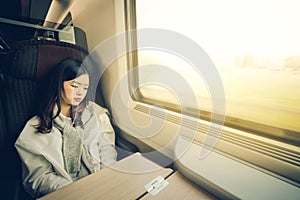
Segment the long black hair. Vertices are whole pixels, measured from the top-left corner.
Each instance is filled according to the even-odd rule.
[[[73,58],[66,58],[57,65],[51,75],[47,92],[46,98],[42,99],[41,103],[39,107],[37,115],[40,119],[40,123],[37,127],[37,132],[42,133],[47,133],[51,132],[52,126],[52,121],[58,116],[61,111],[62,96],[63,88],[63,82],[66,81],[72,80],[84,74],[90,74],[88,70],[81,61]],[[81,103],[77,106],[72,106],[71,112],[71,116],[74,126],[82,125],[81,116],[82,112],[87,105],[89,100],[89,89],[87,94]],[[53,114],[55,105],[57,106],[57,112]]]

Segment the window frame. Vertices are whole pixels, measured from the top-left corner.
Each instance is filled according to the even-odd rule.
[[[224,126],[228,128],[228,132],[232,131],[233,135],[236,129],[239,132],[245,133],[245,137],[238,135],[238,138],[220,139],[220,144],[215,147],[214,151],[227,155],[242,162],[246,162],[261,169],[262,171],[269,172],[283,180],[299,187],[300,183],[300,177],[295,179],[295,174],[300,173],[300,169],[299,167],[300,161],[298,161],[296,165],[289,163],[289,159],[297,160],[300,156],[300,154],[297,149],[300,149],[300,142],[299,133],[297,132],[270,126],[250,121],[228,116],[225,116]],[[136,69],[129,75],[129,89],[131,93],[131,98],[139,104],[133,109],[149,114],[150,106],[159,104],[169,111],[171,111],[163,120],[167,119],[168,120],[179,114],[190,117],[200,116],[200,120],[210,121],[212,113],[204,110],[200,110],[192,108],[185,108],[186,112],[182,113],[179,105],[157,100],[150,98],[146,98],[139,89],[139,80],[138,69]],[[135,0],[125,0],[125,26],[127,33],[126,37],[127,43],[127,49],[137,49],[137,34],[134,30],[136,29],[136,7]],[[129,71],[138,66],[138,50],[127,54],[127,70]],[[266,149],[266,151],[257,151],[253,145],[250,149],[245,149],[256,143],[261,149]],[[270,152],[271,150],[275,152],[279,150],[283,154],[278,156]],[[203,138],[200,137],[195,139],[197,143],[203,142]],[[264,162],[260,163],[258,157],[262,159],[266,159],[270,162]],[[253,139],[252,135],[256,138],[264,139],[267,140],[262,142],[257,139]],[[246,146],[237,146],[236,139],[239,144],[246,144]],[[288,149],[280,146],[284,144],[288,144]],[[290,157],[286,160],[284,154],[288,154]],[[276,131],[277,135],[272,134]],[[161,111],[157,110],[158,114]]]
[[[259,136],[262,136],[271,139],[276,140],[293,145],[300,146],[300,138],[298,132],[268,125],[250,121],[251,120],[246,120],[229,116],[225,116],[225,120],[224,125],[229,127],[234,128],[248,132],[251,132]],[[142,102],[148,104],[153,105],[158,104],[171,111],[179,113],[182,112],[179,105],[157,100],[143,96],[143,95],[138,86],[139,86],[139,82],[138,69],[132,71],[132,76],[129,77],[129,88],[132,94],[133,100]],[[135,0],[126,0],[125,3],[125,25],[126,31],[136,29],[136,19]],[[185,114],[192,117],[196,117],[200,116],[200,119],[210,121],[212,113],[205,110],[200,110],[193,108],[186,108],[183,110],[188,110]],[[138,67],[138,50],[133,52],[127,55],[128,65],[127,64],[128,70],[132,70],[134,67]],[[136,31],[131,31],[127,35],[127,45],[128,49],[137,49]],[[134,90],[133,88],[137,88],[139,89]],[[273,134],[275,131],[277,134]]]

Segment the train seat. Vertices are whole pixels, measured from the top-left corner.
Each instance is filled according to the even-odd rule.
[[[17,153],[14,147],[14,143],[26,122],[33,116],[35,115],[37,102],[39,98],[43,98],[42,92],[45,91],[45,83],[49,73],[56,64],[65,58],[72,57],[82,60],[87,56],[88,52],[84,49],[75,45],[58,41],[36,40],[27,40],[16,43],[10,50],[8,54],[8,63],[5,63],[4,72],[4,81],[3,86],[5,90],[1,94],[3,102],[3,110],[1,107],[1,123],[4,123],[2,119],[5,119],[5,124],[0,126],[0,139],[4,154],[1,158],[1,170],[2,174],[1,181],[1,185],[4,192],[5,193],[1,195],[7,198],[4,199],[13,199],[17,200],[24,199],[30,199],[24,191],[21,182],[21,164]]]

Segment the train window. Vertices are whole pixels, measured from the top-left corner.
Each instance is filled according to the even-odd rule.
[[[233,0],[225,1],[213,1],[193,0],[183,1],[175,0],[153,1],[141,0],[127,0],[125,4],[125,24],[128,31],[128,48],[138,49],[128,54],[128,64],[133,73],[130,73],[130,85],[133,99],[142,103],[135,107],[138,111],[149,112],[149,107],[143,105],[159,105],[174,112],[152,113],[158,117],[198,131],[199,135],[194,138],[198,144],[203,143],[203,128],[201,124],[212,121],[213,116],[219,116],[220,124],[224,126],[214,150],[244,161],[276,174],[282,178],[298,182],[300,178],[295,178],[299,171],[300,122],[300,83],[299,79],[300,71],[300,41],[298,37],[300,29],[296,24],[300,19],[300,14],[296,10],[299,6],[299,2],[292,0],[273,1],[269,0],[259,1],[260,0],[242,1]],[[186,38],[192,45],[196,44],[207,54],[203,58],[212,62],[217,74],[206,73],[200,70],[187,56],[180,53],[181,40],[175,40],[170,44],[174,49],[160,48],[158,44],[163,43],[168,36],[157,37],[155,41],[151,39],[152,35],[158,34],[159,30],[170,33],[170,37],[175,35],[179,38]],[[224,112],[219,112],[213,108],[219,97],[214,94],[214,83],[206,80],[213,80],[219,76],[224,94]],[[189,123],[180,123],[178,116],[185,116]],[[154,49],[147,45],[148,39],[152,40]],[[187,53],[194,57],[196,53],[191,46],[191,51]],[[194,127],[193,120],[200,118],[200,122]]]
[[[291,0],[287,1],[246,1],[241,2],[236,0],[224,1],[207,1],[191,0],[183,2],[178,0],[151,1],[141,0],[134,2],[134,8],[135,17],[133,25],[138,29],[150,28],[167,29],[182,35],[196,42],[206,52],[213,62],[221,77],[226,97],[226,116],[225,125],[244,130],[250,130],[254,133],[293,144],[300,144],[300,100],[300,83],[299,79],[300,71],[300,41],[298,37],[300,29],[296,24],[300,19],[300,14],[296,10],[299,6],[299,2]],[[179,55],[161,50],[145,49],[138,51],[136,58],[139,66],[152,65],[154,66],[141,70],[137,73],[140,94],[146,102],[159,103],[166,107],[179,111],[180,107],[188,107],[191,115],[200,111],[200,118],[209,119],[212,107],[211,94],[203,78],[195,72],[193,66]],[[179,85],[177,89],[182,94],[176,94],[160,84],[148,84],[152,80],[157,83],[163,83],[168,74],[164,74],[159,69],[158,65],[166,66],[177,72],[186,80],[193,90],[193,94],[186,94],[186,88]],[[197,104],[189,104],[189,102],[178,102],[178,95],[191,95],[191,98],[197,97]],[[139,49],[139,33],[137,30],[136,40]],[[156,91],[160,91],[158,96]]]

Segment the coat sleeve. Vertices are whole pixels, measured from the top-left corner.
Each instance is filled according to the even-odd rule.
[[[98,122],[100,126],[100,136],[98,144],[99,150],[100,160],[102,167],[104,167],[112,164],[116,162],[117,152],[116,154],[115,143],[115,133],[113,129],[108,116],[104,113],[103,113],[99,115],[98,116]]]
[[[54,191],[62,187],[71,183],[70,181],[59,175],[55,172],[52,166],[43,156],[35,154],[29,151],[24,149],[20,146],[16,145],[18,151],[22,161],[22,174],[23,184],[25,189],[31,196],[36,198],[45,195]]]
[[[22,162],[22,178],[24,187],[27,192],[32,196],[36,198],[54,191],[72,182],[68,180],[59,174],[55,171],[53,165],[47,160],[45,156],[41,154],[42,150],[45,146],[49,148],[46,142],[43,142],[48,140],[47,136],[43,135],[37,135],[31,121],[29,121],[19,136],[15,144],[15,146]]]

